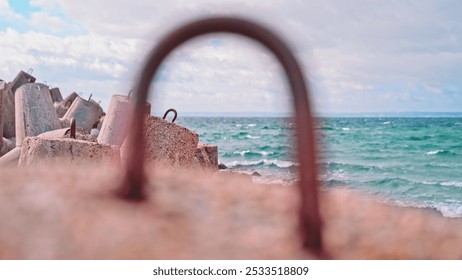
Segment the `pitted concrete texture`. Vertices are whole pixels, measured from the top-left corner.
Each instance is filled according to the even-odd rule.
[[[198,144],[198,147],[196,148],[195,157],[196,160],[200,167],[207,168],[214,170],[218,170],[218,149],[217,145],[205,144]]]
[[[54,109],[48,86],[38,83],[28,83],[30,84],[25,84],[18,88],[15,94],[16,118],[16,146],[21,146],[24,138],[28,136],[36,136],[44,132],[59,129],[61,126],[57,115]]]
[[[67,138],[49,139],[37,137],[29,137],[24,140],[21,154],[18,166],[56,164],[63,165],[74,164],[72,165],[95,163],[106,165],[118,165],[120,160],[119,155],[119,148],[116,146],[104,145],[92,142]]]
[[[72,104],[63,117],[63,119],[70,121],[74,118],[78,127],[82,127],[89,132],[98,121],[103,114],[104,113],[101,107],[98,103],[82,99],[81,97],[76,97]]]
[[[59,89],[60,88],[51,88],[50,90],[50,94],[53,102],[55,103],[56,102],[62,102],[63,100],[63,98]]]
[[[158,117],[150,116],[145,116],[144,131],[144,139],[146,139],[146,150],[145,155],[148,160],[160,161],[174,165],[187,166],[191,166],[195,164],[195,154],[198,143],[198,135],[194,132],[184,127],[177,125]],[[124,141],[121,150],[122,159],[125,160],[128,156],[130,146],[129,141]]]
[[[132,119],[132,115],[133,107],[132,100],[128,96],[120,95],[113,95],[110,102],[106,116],[105,115],[102,121],[100,118],[101,128],[98,138],[98,142],[101,143],[120,146],[122,145],[127,135]],[[145,113],[149,116],[151,105],[147,101],[145,104]]]
[[[2,138],[3,145],[0,148],[0,157],[1,157],[9,152],[16,147],[15,142],[10,140],[6,138]]]
[[[15,93],[18,88],[25,84],[35,82],[36,78],[22,71],[20,71],[12,82],[8,83],[4,91],[4,121],[3,125],[4,127],[3,136],[6,138],[11,138],[15,137],[16,133],[15,118]]]
[[[39,135],[38,136],[38,137],[48,139],[66,138],[70,138],[70,128],[62,128],[64,129],[60,129],[43,133]],[[96,137],[87,133],[84,129],[80,128],[76,128],[76,138],[74,139],[92,142],[97,142]]]
[[[197,171],[190,173],[178,170],[165,171],[155,167],[146,180],[146,200],[138,203],[124,201],[114,195],[123,180],[123,170],[88,167],[65,168],[57,166],[16,169],[1,168],[0,176],[0,258],[5,259],[295,259],[313,257],[302,250],[298,228],[299,194],[295,186],[253,184],[239,179],[211,178]],[[324,244],[328,256],[334,259],[462,259],[462,220],[445,218],[433,212],[420,209],[400,208],[384,204],[371,197],[341,189],[333,189],[321,192],[320,203],[324,226],[323,233]]]

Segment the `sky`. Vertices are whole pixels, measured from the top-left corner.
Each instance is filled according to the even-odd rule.
[[[20,70],[32,69],[38,81],[60,89],[64,97],[74,91],[87,98],[90,94],[106,109],[113,94],[128,94],[149,52],[164,35],[178,26],[192,20],[209,16],[225,15],[251,19],[275,31],[290,45],[303,69],[306,80],[311,90],[314,111],[319,114],[377,112],[461,112],[462,106],[462,0],[390,0],[384,1],[350,0],[223,0],[219,1],[205,0],[70,1],[62,0],[0,0],[0,79],[11,81]],[[281,113],[292,111],[291,95],[285,83],[286,79],[278,63],[266,49],[248,39],[225,34],[215,34],[196,39],[181,46],[170,55],[155,78],[150,94],[154,114],[173,107],[181,112],[216,112],[223,114],[230,112]]]

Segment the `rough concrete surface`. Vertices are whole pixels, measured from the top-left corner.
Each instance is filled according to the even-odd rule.
[[[23,147],[19,162],[19,166],[36,165],[48,165],[53,164],[66,165],[71,164],[75,165],[82,164],[97,163],[105,165],[115,165],[119,164],[119,148],[116,146],[105,145],[92,142],[66,138],[49,139],[38,137],[28,137],[23,142]]]
[[[70,128],[63,128],[58,130],[50,131],[46,132],[39,135],[37,137],[49,139],[66,138],[70,138]],[[81,128],[77,128],[76,131],[76,138],[74,139],[93,142],[97,142],[96,137],[87,133],[88,132]]]
[[[196,149],[195,156],[196,161],[199,165],[200,166],[204,168],[208,168],[212,170],[218,170],[218,149],[217,145],[205,144],[200,143]]]
[[[48,86],[38,83],[27,83],[18,88],[15,94],[16,130],[16,146],[21,146],[24,138],[28,136],[36,136],[44,132],[59,129],[61,126],[57,115],[54,109]]]
[[[0,168],[0,258],[5,259],[290,259],[314,257],[302,250],[298,230],[298,192],[294,186],[271,185],[259,185],[237,179],[213,178],[197,172],[164,171],[152,167],[146,183],[147,200],[138,203],[125,201],[114,195],[123,181],[121,169],[103,169],[89,166],[85,168],[40,167],[20,169]],[[462,219],[449,219],[430,211],[389,206],[364,195],[341,189],[335,189],[321,192],[321,212],[324,222],[323,237],[327,256],[335,259],[462,259]]]
[[[16,147],[15,142],[12,141],[6,138],[3,138],[2,140],[3,144],[0,148],[0,157],[1,157],[9,152]]]
[[[1,157],[0,158],[0,167],[6,167],[10,166],[17,167],[18,165],[19,160],[21,152],[21,147],[16,147],[14,148],[5,154]]]
[[[98,142],[101,143],[120,146],[122,145],[127,135],[130,124],[131,126],[132,117],[133,105],[131,101],[128,96],[120,95],[113,95],[110,102],[106,115],[102,121],[100,119],[101,127],[100,133],[98,137]],[[146,108],[146,113],[149,114],[148,109],[150,112],[150,104],[147,103]]]
[[[77,96],[70,107],[62,118],[70,122],[73,117],[76,121],[77,126],[83,128],[89,132],[93,127],[99,120],[104,113],[101,107],[98,103],[82,99],[81,97]]]
[[[62,102],[63,100],[63,98],[59,89],[60,88],[51,88],[50,91],[50,93],[53,103],[58,102]]]
[[[4,91],[4,127],[3,136],[6,138],[11,138],[15,137],[16,126],[15,125],[15,93],[18,88],[27,83],[31,83],[35,82],[36,78],[29,74],[22,71],[20,71],[12,82],[8,83]]]
[[[193,165],[195,162],[195,154],[198,143],[198,135],[194,132],[186,128],[154,116],[146,116],[144,126],[144,135],[146,143],[146,150],[145,155],[148,160],[161,161],[170,164],[184,166]],[[121,148],[121,153],[123,161],[128,157],[130,146],[128,139],[124,142]]]

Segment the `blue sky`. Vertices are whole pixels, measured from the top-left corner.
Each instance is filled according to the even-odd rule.
[[[33,69],[38,81],[59,87],[65,96],[75,90],[85,96],[92,94],[106,109],[112,95],[128,93],[148,51],[166,31],[181,23],[199,17],[222,14],[251,18],[278,32],[292,47],[304,70],[312,91],[315,111],[322,113],[398,112],[416,111],[435,112],[462,111],[462,20],[460,16],[462,2],[445,0],[376,1],[360,0],[355,1],[335,0],[319,1],[301,0],[235,1],[231,0],[215,1],[208,0],[132,1],[121,0],[108,2],[99,0],[88,1],[44,0],[0,0],[0,79],[12,80],[19,70]],[[175,51],[165,64],[154,86],[155,98],[150,99],[156,112],[174,106],[181,112],[286,112],[291,110],[291,96],[287,91],[279,65],[267,51],[247,40],[227,35],[216,35],[191,42]]]

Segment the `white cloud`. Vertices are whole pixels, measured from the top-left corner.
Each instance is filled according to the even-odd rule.
[[[63,31],[70,27],[70,26],[61,19],[59,17],[53,16],[47,13],[41,12],[35,12],[37,13],[33,13],[31,17],[30,24],[36,28],[48,30],[51,30],[55,32]]]
[[[313,89],[317,108],[322,111],[404,110],[407,103],[417,110],[432,109],[432,96],[438,96],[443,104],[462,104],[462,97],[456,93],[462,91],[462,23],[459,18],[462,2],[456,1],[411,0],[406,2],[395,0],[380,2],[363,0],[353,1],[334,0],[328,1],[277,0],[269,1],[201,0],[137,1],[117,0],[109,2],[100,0],[90,1],[32,0],[31,4],[40,9],[29,20],[33,25],[42,24],[38,32],[19,33],[12,28],[2,31],[0,66],[1,73],[10,77],[20,69],[32,67],[42,69],[44,78],[58,80],[62,83],[69,81],[68,88],[79,86],[90,90],[88,85],[97,86],[107,97],[119,89],[128,90],[143,61],[144,57],[159,37],[178,24],[199,16],[219,14],[235,14],[253,19],[279,32],[293,47],[305,70]],[[227,110],[262,110],[266,106],[272,110],[286,110],[287,96],[278,64],[268,54],[253,46],[225,36],[220,38],[222,45],[214,45],[206,38],[187,45],[173,55],[165,70],[158,88],[165,102],[183,102],[185,110],[210,109],[216,100],[221,100]],[[79,27],[86,34],[59,36],[45,34]],[[0,0],[1,13],[10,17],[16,16],[5,0]],[[248,100],[245,104],[239,103],[239,97]],[[201,101],[195,101],[195,96],[199,96]]]
[[[8,2],[8,0],[0,0],[0,17],[1,17],[7,20],[19,20],[23,18],[18,14],[13,11],[10,6]]]

